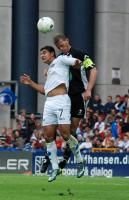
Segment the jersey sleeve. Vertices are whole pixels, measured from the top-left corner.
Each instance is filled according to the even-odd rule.
[[[76,58],[70,57],[66,55],[62,55],[61,57],[60,55],[60,61],[64,64],[70,66],[74,65],[76,61]]]

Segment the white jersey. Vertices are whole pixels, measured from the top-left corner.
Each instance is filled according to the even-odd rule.
[[[76,60],[76,58],[73,58],[66,55],[61,55],[59,56],[55,59],[53,61],[50,65],[47,73],[47,78],[46,82],[44,86],[45,91],[45,95],[46,95],[52,90],[61,84],[63,84],[63,82],[68,90],[69,84],[69,66],[74,65]]]

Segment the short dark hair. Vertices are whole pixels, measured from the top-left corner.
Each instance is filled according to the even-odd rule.
[[[54,48],[51,46],[43,46],[45,47],[41,47],[40,52],[44,50],[48,50],[47,51],[54,54],[54,57],[56,57],[56,53]]]
[[[60,39],[64,40],[68,39],[65,35],[61,34],[57,34],[53,39],[55,45],[57,45]]]

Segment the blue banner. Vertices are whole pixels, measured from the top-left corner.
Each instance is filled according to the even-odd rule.
[[[17,97],[13,91],[9,88],[5,88],[4,90],[0,92],[0,104],[5,105],[12,105],[15,101]]]
[[[93,176],[91,177],[98,176],[102,176],[109,177],[109,178],[113,176],[129,176],[129,153],[85,153],[87,154],[83,154],[85,161],[85,176]],[[38,152],[33,154],[33,159],[32,163],[33,169],[32,173],[35,174],[40,174],[40,169],[42,161],[44,156],[43,152]],[[62,174],[67,176],[68,175],[76,175],[76,164],[75,160],[73,156],[72,155],[65,169],[62,170]],[[62,155],[61,151],[58,151],[58,157],[60,161],[62,159]],[[50,166],[47,173],[49,174],[51,172],[51,168]]]

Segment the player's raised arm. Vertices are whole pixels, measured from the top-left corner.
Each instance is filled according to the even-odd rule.
[[[23,84],[28,85],[37,91],[42,94],[45,94],[45,92],[44,88],[42,84],[39,84],[35,82],[31,79],[29,75],[25,74],[21,76],[20,77],[20,82]]]
[[[71,66],[75,68],[80,68],[82,64],[82,61],[76,58],[71,57],[66,55],[64,55],[60,56],[60,58],[61,62],[65,64],[66,65]]]

